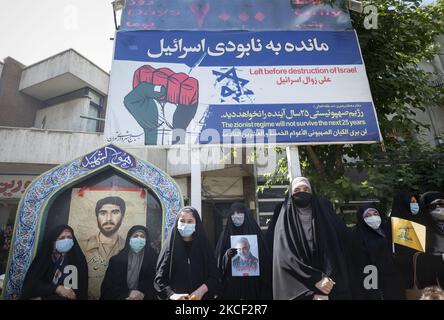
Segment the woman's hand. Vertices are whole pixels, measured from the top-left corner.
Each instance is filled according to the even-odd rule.
[[[193,297],[192,301],[193,300],[202,300],[203,296],[208,292],[208,287],[204,284],[197,289],[193,292],[191,293],[191,297]]]
[[[190,296],[189,294],[176,294],[176,293],[172,295],[168,298],[171,300],[189,300]]]
[[[228,248],[226,251],[225,255],[229,258],[227,259],[231,259],[237,254],[238,250],[235,248]]]
[[[143,300],[144,298],[144,294],[141,292],[137,290],[131,290],[130,295],[125,299],[128,300]]]
[[[56,289],[56,294],[57,294],[62,297],[72,300],[74,300],[76,299],[76,295],[74,291],[72,289],[68,289],[63,286],[64,285],[59,285]]]
[[[331,292],[335,283],[333,280],[328,277],[325,277],[315,284],[316,288],[317,288],[323,293],[327,295]]]

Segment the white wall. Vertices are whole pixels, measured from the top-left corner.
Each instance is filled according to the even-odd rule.
[[[76,132],[22,128],[18,128],[0,127],[0,163],[14,163],[45,164],[60,164],[65,163],[86,154],[107,144],[102,133],[94,133]],[[135,156],[151,163],[166,172],[171,176],[190,175],[190,164],[176,164],[168,161],[168,154],[175,152],[174,149],[137,147],[121,147]],[[224,164],[201,164],[202,171],[209,171],[224,168]],[[186,152],[184,158],[189,158]]]
[[[444,106],[439,106],[430,104],[430,105],[425,106],[426,110],[424,112],[420,111],[416,113],[415,119],[422,123],[430,126],[430,130],[424,129],[422,131],[421,139],[427,142],[433,146],[436,146],[437,142],[435,138],[439,136],[444,140]],[[441,80],[444,79],[444,35],[436,38],[441,44],[440,54],[434,57],[433,61],[427,62],[423,62],[419,63],[419,67],[423,70],[437,74],[440,74]],[[440,83],[440,85],[444,85],[444,83]]]
[[[48,91],[45,98],[46,99],[79,89],[85,86],[90,86],[103,95],[107,95],[109,79],[109,75],[91,62],[73,50],[71,49],[30,66],[24,69],[21,76],[20,86],[20,90],[35,96],[39,95],[38,90]],[[60,86],[59,90],[67,92],[59,92],[53,88]],[[62,82],[67,82],[64,84],[67,88],[64,87]],[[72,75],[67,78],[66,75]]]
[[[422,140],[428,143],[432,146],[437,146],[436,136],[440,135],[441,139],[444,139],[444,106],[439,107],[437,106],[427,106],[424,112],[420,111],[416,113],[415,119],[424,124],[430,125],[430,129],[428,130],[425,128],[421,130],[421,140]]]
[[[209,198],[213,198],[238,197],[244,197],[243,182],[243,176],[237,177],[203,177],[202,182],[203,195],[203,199]]]
[[[93,133],[74,133],[70,132],[20,128],[14,128],[0,127],[0,162],[13,163],[53,164],[59,164],[67,162],[91,151],[94,150],[104,144],[102,135]]]
[[[76,132],[86,132],[87,124],[91,120],[80,118],[80,115],[88,115],[89,106],[90,102],[89,98],[79,98],[41,109],[37,111],[34,127],[38,128],[56,130],[64,130]],[[44,127],[41,126],[46,116],[46,118]]]
[[[178,185],[181,190],[183,196],[189,198],[190,196],[187,184],[187,178],[185,177],[183,178],[176,178],[174,179]]]

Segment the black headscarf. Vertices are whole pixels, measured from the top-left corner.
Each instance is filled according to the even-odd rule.
[[[177,215],[174,226],[163,245],[157,263],[154,285],[160,299],[167,299],[174,293],[182,294],[183,293],[190,294],[204,284],[208,287],[208,292],[204,295],[203,299],[211,299],[218,295],[220,290],[220,275],[214,254],[204,230],[199,214],[195,208],[188,206],[183,208],[180,212],[187,210],[191,211],[196,221],[195,231],[192,236],[192,242],[189,258],[187,252],[185,243],[177,228],[180,214]]]
[[[432,209],[430,206],[431,202],[437,199],[444,199],[444,195],[442,192],[434,191],[424,193],[421,197],[420,203],[424,210],[424,223],[426,227],[426,252],[418,256],[417,263],[417,279],[419,288],[436,285],[444,285],[444,263],[442,259],[442,255],[444,252],[444,221],[438,221],[433,218],[430,213]]]
[[[393,200],[392,208],[391,212],[390,217],[396,217],[408,220],[419,223],[421,223],[421,220],[423,212],[422,207],[419,202],[420,199],[418,195],[412,192],[407,192],[406,191],[395,194]],[[411,213],[410,205],[412,197],[415,197],[417,201],[420,208],[419,212],[416,214]]]
[[[434,200],[439,199],[444,199],[444,195],[442,192],[434,191],[430,191],[423,194],[420,200],[421,205],[424,209],[424,222],[426,226],[427,230],[426,241],[426,253],[444,253],[444,221],[438,221],[434,220],[430,213],[431,211],[429,206]]]
[[[354,253],[353,258],[356,268],[353,275],[357,277],[355,283],[359,285],[360,299],[403,299],[403,289],[398,271],[394,263],[392,255],[391,236],[390,226],[385,217],[377,207],[376,205],[368,205],[360,208],[357,213],[356,220],[356,226],[354,230]],[[367,289],[363,287],[364,280],[368,273],[364,273],[364,268],[369,265],[377,266],[378,276],[378,284],[377,289]],[[376,210],[380,213],[381,223],[379,229],[375,230],[366,223],[363,216],[366,210],[371,208]]]
[[[65,229],[70,230],[73,236],[73,240],[74,244],[70,251],[65,254],[67,264],[76,266],[78,274],[78,289],[74,290],[77,299],[86,300],[88,289],[88,269],[85,257],[78,243],[73,230],[69,225],[61,225],[54,228],[44,240],[42,247],[38,251],[30,267],[27,272],[23,285],[20,299],[29,299],[39,297],[43,299],[64,299],[57,295],[55,291],[57,287],[52,281],[55,271],[53,267],[52,256],[55,242],[59,236]]]
[[[311,200],[313,235],[313,250],[310,249],[310,245],[305,234],[301,219],[298,212],[300,210],[296,205],[292,196],[284,203],[285,209],[279,216],[275,229],[273,259],[273,291],[274,299],[283,300],[302,299],[317,294],[323,294],[315,287],[316,283],[326,276],[332,278],[336,283],[330,294],[330,299],[351,299],[351,288],[348,274],[350,266],[350,258],[348,249],[345,245],[347,241],[347,228],[337,215],[332,205],[328,200],[316,195],[313,191]],[[290,184],[288,193],[292,195],[292,189]]]
[[[423,208],[420,203],[420,199],[418,195],[411,192],[405,192],[407,191],[395,194],[393,201],[391,214],[390,217],[396,217],[412,221],[417,223],[424,224],[424,219]],[[411,288],[413,284],[412,278],[413,270],[413,266],[412,262],[413,256],[418,250],[395,243],[393,244],[394,250],[394,256],[395,262],[401,272],[405,288]],[[415,215],[411,213],[410,204],[412,195],[418,202],[420,208],[419,212]],[[390,221],[390,227],[391,225],[391,219]]]
[[[276,205],[274,209],[272,218],[266,232],[265,239],[266,237],[266,241],[270,254],[271,258],[273,254],[274,233],[277,221],[281,212],[282,207],[284,203],[288,200],[288,194],[287,194],[284,201]]]
[[[249,211],[242,202],[233,203],[230,209],[230,214],[223,232],[220,236],[216,248],[216,256],[219,270],[221,270],[223,277],[222,281],[223,285],[221,299],[242,300],[272,299],[271,270],[271,257],[261,230]],[[257,235],[259,255],[259,263],[260,277],[231,277],[231,261],[225,254],[227,249],[231,248],[231,235]],[[245,213],[244,223],[240,227],[236,227],[231,218],[235,211]]]
[[[129,255],[131,251],[129,243],[133,234],[138,231],[144,231],[146,239],[146,244],[143,250],[143,260],[139,275],[138,286],[137,290],[143,292],[145,300],[153,300],[155,296],[154,286],[153,286],[157,260],[158,256],[151,246],[147,227],[136,225],[131,228],[128,232],[124,248],[116,255],[111,258],[103,281],[101,287],[101,300],[119,300],[127,298],[131,290],[128,287],[127,280]]]

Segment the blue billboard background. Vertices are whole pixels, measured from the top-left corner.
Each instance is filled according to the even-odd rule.
[[[316,143],[365,142],[380,141],[381,139],[372,103],[366,102],[359,103],[355,102],[348,103],[321,103],[258,105],[210,105],[199,139],[199,144],[211,144],[256,143],[260,141],[268,142],[297,144]],[[211,136],[207,129],[217,130],[218,134]]]
[[[299,65],[347,65],[362,64],[359,45],[354,31],[344,31],[340,32],[328,31],[319,32],[313,31],[284,31],[280,32],[272,31],[257,32],[237,31],[216,32],[152,31],[119,32],[116,39],[115,60],[175,63],[185,64],[190,67],[197,65],[204,66],[260,66]]]

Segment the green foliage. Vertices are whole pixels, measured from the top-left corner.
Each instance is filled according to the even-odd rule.
[[[388,205],[395,191],[405,189],[421,192],[434,189],[444,190],[444,148],[440,147],[434,149],[421,143],[416,136],[426,127],[414,119],[416,112],[424,109],[424,105],[440,105],[443,101],[444,91],[433,86],[431,82],[432,75],[418,68],[419,61],[431,61],[439,48],[435,39],[437,35],[444,34],[444,0],[440,0],[435,4],[421,5],[421,1],[375,0],[370,3],[376,5],[378,12],[378,29],[365,30],[363,22],[366,16],[351,12],[353,25],[357,32],[384,143],[367,145],[331,145],[299,148],[301,160],[303,164],[303,174],[311,178],[318,192],[327,195],[335,204],[341,204],[349,200],[378,198],[383,204]],[[276,182],[287,183],[287,162],[282,160],[276,171],[268,176],[268,185]]]

